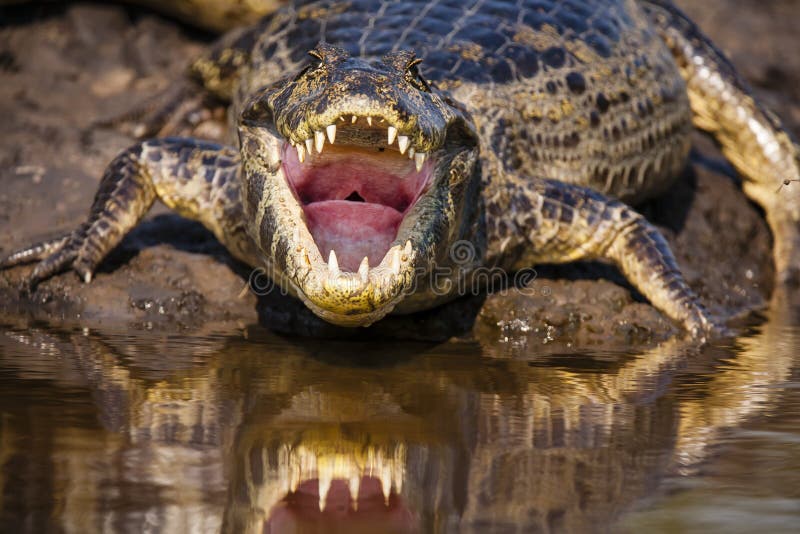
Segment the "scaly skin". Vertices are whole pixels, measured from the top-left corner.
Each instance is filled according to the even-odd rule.
[[[202,221],[239,259],[260,266],[322,318],[344,326],[368,325],[392,311],[404,313],[431,307],[457,296],[456,288],[484,266],[515,270],[543,262],[556,263],[595,258],[610,259],[656,307],[695,333],[707,330],[713,322],[683,279],[664,238],[624,202],[638,202],[668,188],[686,162],[692,121],[715,134],[746,179],[745,191],[765,207],[776,238],[776,262],[781,277],[796,266],[798,210],[794,192],[770,196],[782,182],[799,178],[797,148],[777,121],[761,109],[729,64],[670,2],[643,0],[557,0],[477,2],[469,5],[443,0],[378,1],[295,1],[249,29],[228,34],[208,56],[194,63],[193,74],[206,89],[229,102],[239,141],[239,150],[186,139],[152,140],[125,151],[109,167],[87,222],[69,236],[13,254],[1,266],[41,259],[30,280],[36,282],[70,266],[88,280],[98,263],[159,197],[182,214]],[[315,243],[287,174],[309,157],[315,166],[336,137],[336,146],[357,147],[362,151],[413,151],[418,171],[430,176],[429,186],[406,214],[387,255],[344,270]],[[455,260],[452,248],[465,240],[473,245],[468,264]],[[450,272],[444,292],[431,274]]]

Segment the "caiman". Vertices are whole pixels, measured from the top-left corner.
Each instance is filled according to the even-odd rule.
[[[433,307],[454,298],[489,268],[511,273],[539,264],[593,259],[610,260],[652,304],[693,333],[702,334],[718,324],[686,283],[663,235],[630,206],[665,191],[680,175],[689,155],[692,124],[711,133],[742,177],[744,192],[764,209],[774,236],[774,259],[780,284],[796,283],[800,242],[800,149],[776,117],[760,105],[727,59],[680,10],[667,0],[318,0],[289,2],[250,28],[232,31],[190,69],[201,88],[228,102],[235,141],[230,146],[189,138],[148,139],[124,151],[107,167],[87,220],[70,234],[11,253],[0,266],[38,261],[28,281],[33,284],[71,267],[88,283],[99,263],[158,199],[182,215],[203,222],[236,258],[261,269],[323,319],[342,326],[368,326],[391,312],[406,313]]]

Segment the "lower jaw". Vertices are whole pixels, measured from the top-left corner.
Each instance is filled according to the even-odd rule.
[[[367,327],[382,319],[393,311],[398,299],[384,302],[379,304],[374,302],[374,297],[368,295],[354,304],[349,303],[345,305],[320,300],[304,293],[298,296],[303,302],[315,315],[328,323],[340,327],[350,328]],[[396,292],[402,294],[402,289]],[[363,309],[367,307],[371,309]]]
[[[308,228],[323,258],[327,258],[331,250],[335,251],[340,266],[347,271],[356,272],[363,258],[367,257],[373,265],[382,260],[395,240],[403,215],[393,208],[378,204],[361,202],[341,201],[326,201],[309,204],[304,207]]]

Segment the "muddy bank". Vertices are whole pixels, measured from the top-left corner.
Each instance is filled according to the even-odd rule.
[[[212,37],[144,10],[95,4],[62,6],[0,8],[7,25],[0,30],[0,137],[0,250],[5,251],[72,229],[84,218],[105,163],[135,140],[118,129],[94,126],[95,121],[122,114],[168,87],[192,57],[196,56]],[[202,227],[156,208],[147,223],[136,229],[103,265],[92,284],[84,285],[70,272],[43,283],[31,296],[17,290],[29,267],[0,272],[0,312],[51,321],[68,321],[91,326],[127,324],[134,328],[191,328],[211,324],[237,327],[259,321],[278,330],[312,334],[337,334],[297,304],[274,295],[260,299],[243,290],[251,271],[235,263]],[[605,265],[541,267],[530,292],[509,291],[458,303],[441,310],[380,324],[371,334],[385,335],[436,337],[473,331],[481,340],[588,346],[660,340],[675,332],[674,326],[633,292],[615,270]],[[760,213],[745,200],[709,142],[699,140],[699,157],[681,182],[666,196],[640,209],[665,231],[691,284],[715,311],[728,315],[763,305],[771,287],[770,236]],[[797,131],[800,124],[800,60],[789,21],[800,18],[800,4],[776,1],[765,7],[756,2],[718,1],[697,5],[681,2],[741,67],[763,98]]]

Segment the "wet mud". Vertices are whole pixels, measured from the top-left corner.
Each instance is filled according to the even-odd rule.
[[[51,322],[150,329],[239,328],[258,322],[277,331],[305,335],[445,338],[471,335],[490,345],[498,342],[566,348],[639,344],[663,340],[679,330],[632,289],[613,267],[600,264],[537,267],[537,276],[523,292],[513,288],[461,301],[423,314],[384,321],[370,330],[344,331],[323,324],[298,303],[275,293],[260,297],[246,290],[251,270],[235,262],[202,226],[157,208],[106,260],[91,285],[82,284],[71,271],[43,283],[30,295],[19,288],[30,266],[0,272],[0,313]],[[0,255],[37,240],[62,234],[78,225],[85,216],[105,164],[136,140],[123,129],[99,126],[97,122],[128,112],[174,84],[187,64],[213,40],[213,36],[147,10],[116,5],[75,3],[0,7],[0,118]],[[698,134],[694,159],[680,182],[665,195],[638,208],[664,231],[690,284],[716,313],[729,318],[764,307],[772,287],[771,238],[762,214],[740,192],[735,174],[708,140]],[[800,19],[800,4],[786,0],[769,2],[718,0],[699,3],[679,2],[732,58],[762,100],[782,117],[796,135],[800,132],[800,59],[793,21]],[[197,118],[196,128],[211,137],[222,133],[203,115]]]

